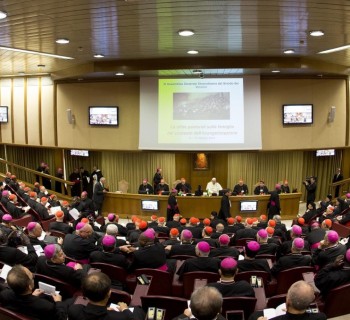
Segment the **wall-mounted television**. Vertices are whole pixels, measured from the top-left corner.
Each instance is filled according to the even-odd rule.
[[[0,123],[7,123],[8,121],[8,107],[6,106],[0,106]]]
[[[326,149],[322,150],[316,150],[316,155],[317,157],[322,156],[334,156],[335,154],[335,149]]]
[[[159,209],[159,201],[157,200],[141,200],[141,210],[150,211],[158,211]]]
[[[256,212],[258,208],[258,201],[254,200],[249,200],[251,201],[246,200],[248,201],[240,201],[240,211],[243,212]]]
[[[70,150],[70,155],[75,156],[89,157],[89,151],[87,150],[79,150],[74,149]]]
[[[282,117],[283,125],[293,125],[312,124],[313,122],[313,105],[311,104],[285,104],[282,108]]]
[[[89,109],[89,125],[104,126],[118,126],[119,124],[119,107],[115,106],[90,106]]]

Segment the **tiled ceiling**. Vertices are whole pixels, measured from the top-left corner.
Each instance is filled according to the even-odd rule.
[[[49,73],[55,79],[100,79],[113,78],[118,71],[124,72],[126,77],[151,76],[193,76],[192,69],[201,69],[205,76],[225,76],[243,74],[255,74],[270,75],[273,69],[279,70],[281,75],[304,75],[327,76],[348,75],[350,64],[350,49],[335,53],[320,55],[319,51],[350,44],[350,1],[342,0],[242,0],[238,1],[140,0],[2,0],[0,4],[0,10],[8,12],[8,17],[0,21],[0,46],[10,47],[68,56],[75,59],[65,60],[31,54],[0,50],[0,77],[16,75],[22,72],[26,74]],[[189,37],[180,37],[176,32],[181,29],[193,29],[196,35]],[[318,29],[325,31],[324,37],[310,37],[309,31]],[[66,38],[70,40],[70,44],[60,45],[55,43],[56,38]],[[191,49],[199,50],[199,54],[191,56],[186,53]],[[284,49],[293,49],[296,53],[289,55],[283,54]],[[104,59],[93,58],[94,54],[104,54]]]

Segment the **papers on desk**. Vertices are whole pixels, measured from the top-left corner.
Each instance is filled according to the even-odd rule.
[[[1,268],[0,278],[4,279],[6,281],[8,273],[12,268],[12,267],[6,264],[4,264],[2,270]]]
[[[42,247],[40,246],[42,245],[35,245],[33,246],[37,255],[37,256],[41,256],[42,255],[44,251]]]
[[[239,262],[241,260],[244,260],[244,257],[241,253],[238,258]]]
[[[94,224],[94,226],[98,227],[100,229],[101,228],[101,224],[100,224],[95,221]]]
[[[279,305],[276,309],[272,308],[265,309],[263,310],[264,314],[264,317],[267,317],[268,320],[278,316],[286,314],[286,303],[282,303],[284,304]]]
[[[41,241],[43,241],[46,235],[46,233],[43,229],[42,232],[40,236],[40,237],[37,238]]]
[[[120,236],[115,237],[120,240],[122,240],[126,241],[126,237]]]
[[[59,294],[59,291],[56,291],[56,287],[39,281],[38,284],[39,285],[39,289],[43,290],[44,292],[44,294],[49,294],[47,295],[55,294]]]
[[[119,305],[112,303],[111,303],[109,307],[113,309],[115,311],[120,312]],[[133,307],[129,307],[131,308],[127,308],[132,312],[134,311],[134,308]]]
[[[28,254],[28,248],[25,246],[19,246],[16,248],[26,254]]]
[[[75,208],[74,208],[70,210],[69,213],[74,219],[75,220],[77,220],[79,217],[79,211]]]
[[[56,215],[54,214],[58,211],[61,211],[61,206],[54,206],[56,207],[51,207],[50,211],[50,215]]]

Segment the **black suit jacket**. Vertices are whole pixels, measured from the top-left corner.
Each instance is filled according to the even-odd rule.
[[[113,310],[107,310],[107,306],[100,306],[89,304],[86,306],[79,304],[74,304],[69,308],[68,312],[68,316],[70,320],[90,320],[94,319],[103,320],[141,320],[134,316],[131,311],[127,309],[122,312],[117,312]]]
[[[21,218],[24,214],[21,209],[16,206],[13,202],[9,201],[7,204],[7,209],[8,211],[14,219],[16,219]]]
[[[74,234],[67,234],[65,237],[63,244],[63,250],[67,256],[75,259],[78,260],[88,259],[90,255],[90,253],[96,250],[98,250],[98,247],[94,244],[95,240],[93,237],[87,238],[89,239],[84,239],[78,235]]]
[[[100,204],[102,204],[104,199],[104,191],[103,193],[104,188],[99,181],[95,185],[93,193],[93,202]]]
[[[220,209],[218,214],[218,218],[224,220],[225,222],[227,218],[231,217],[230,210],[231,206],[230,205],[230,201],[228,196],[224,194],[221,200],[221,204]]]

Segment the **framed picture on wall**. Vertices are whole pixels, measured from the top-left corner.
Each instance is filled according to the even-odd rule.
[[[194,170],[209,170],[209,155],[206,153],[195,153],[193,157],[194,166]]]

